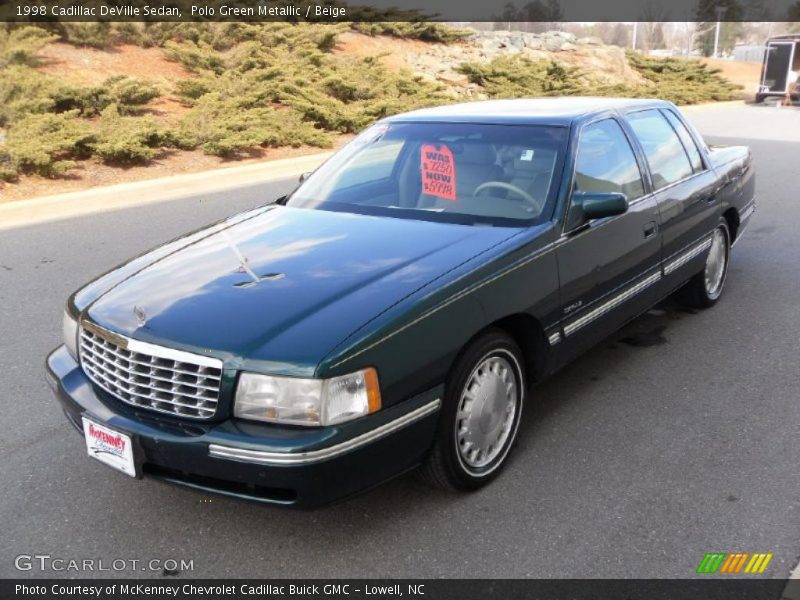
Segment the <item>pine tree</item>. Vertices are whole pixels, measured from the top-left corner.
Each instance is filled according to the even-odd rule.
[[[800,0],[797,0],[794,4],[789,7],[786,18],[788,29],[791,32],[800,32]]]
[[[534,0],[522,7],[520,14],[523,20],[527,22],[526,30],[533,32],[538,33],[554,29],[554,24],[563,20],[563,13],[559,4],[558,0]]]
[[[726,8],[720,28],[719,47],[719,52],[731,52],[742,29],[740,21],[744,18],[744,11],[737,0],[699,0],[695,15],[697,26],[696,47],[705,56],[713,55],[717,16],[716,9],[720,7]]]
[[[748,0],[745,12],[745,16],[747,21],[756,23],[773,21],[773,16],[769,6],[768,5],[768,0]]]

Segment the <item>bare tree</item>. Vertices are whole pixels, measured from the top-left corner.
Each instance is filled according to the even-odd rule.
[[[663,23],[669,20],[669,12],[663,4],[652,0],[648,0],[644,5],[641,12],[641,44],[640,48],[647,50],[665,47],[665,39],[663,27]]]
[[[630,27],[623,23],[616,23],[613,30],[610,43],[617,46],[626,47],[631,46],[631,38]]]

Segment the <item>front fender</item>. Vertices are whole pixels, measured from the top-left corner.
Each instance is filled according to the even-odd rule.
[[[402,317],[388,321],[362,337],[360,341],[341,352],[326,358],[317,370],[317,377],[328,377],[370,366],[375,367],[379,375],[384,406],[389,406],[417,393],[444,382],[453,360],[466,342],[487,324],[485,312],[478,298],[473,295],[455,292],[452,296],[434,304],[425,303],[417,310],[405,312]]]

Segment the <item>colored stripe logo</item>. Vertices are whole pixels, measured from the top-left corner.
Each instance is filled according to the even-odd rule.
[[[738,552],[736,553],[706,553],[696,571],[699,574],[763,574],[773,557],[773,553],[756,553]]]

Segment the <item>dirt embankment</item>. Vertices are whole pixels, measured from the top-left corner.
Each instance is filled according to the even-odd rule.
[[[38,70],[58,77],[68,83],[79,85],[96,85],[113,76],[125,75],[164,84],[193,76],[179,63],[168,60],[160,48],[146,48],[130,45],[123,45],[107,50],[79,47],[64,43],[54,43],[45,47],[39,54],[44,64]]]
[[[162,95],[149,103],[148,108],[150,113],[158,119],[170,122],[184,113],[186,108],[176,97],[170,94],[176,81],[193,77],[192,73],[185,69],[181,64],[168,60],[160,48],[146,48],[130,45],[121,45],[108,50],[79,47],[64,43],[54,43],[45,47],[40,54],[43,62],[40,71],[57,77],[66,83],[78,86],[90,86],[99,85],[111,77],[123,75],[152,82],[162,90]]]
[[[466,77],[456,70],[464,63],[484,63],[499,57],[515,54],[535,60],[548,59],[579,68],[583,78],[590,82],[609,84],[641,84],[643,77],[629,66],[624,49],[614,46],[605,46],[598,38],[578,38],[570,33],[554,31],[540,34],[502,31],[478,32],[463,42],[452,44],[428,43],[384,37],[370,37],[353,31],[340,35],[336,51],[361,56],[376,56],[389,68],[404,68],[426,79],[440,82],[448,86],[454,95],[476,98],[482,98],[480,87],[469,83]]]
[[[717,59],[706,58],[702,61],[710,67],[721,70],[721,76],[729,80],[733,83],[743,86],[743,93],[751,99],[757,90],[760,79],[761,71],[761,63],[737,62]]]

